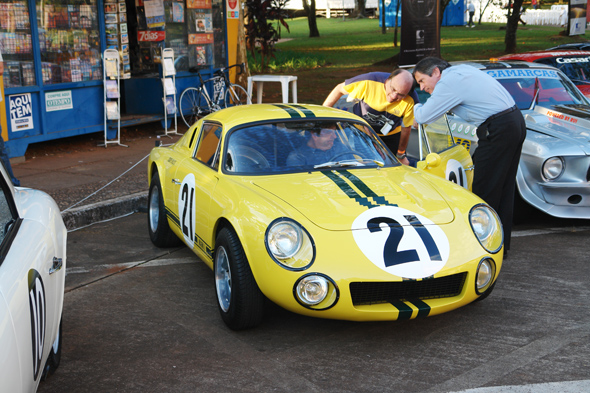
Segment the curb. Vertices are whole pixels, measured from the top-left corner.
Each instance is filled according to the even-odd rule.
[[[67,230],[74,230],[98,222],[122,216],[131,213],[137,212],[146,209],[147,205],[148,192],[144,191],[129,195],[75,208],[61,213]]]

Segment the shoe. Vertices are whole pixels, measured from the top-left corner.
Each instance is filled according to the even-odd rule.
[[[465,25],[466,29],[467,28],[471,27],[469,25]]]
[[[471,28],[474,28],[475,26],[476,25],[472,25]]]

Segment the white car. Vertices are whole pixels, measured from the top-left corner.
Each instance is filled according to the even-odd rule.
[[[55,371],[59,364],[61,355],[61,319],[63,307],[66,264],[66,247],[67,231],[56,203],[50,196],[41,191],[13,186],[4,167],[0,164],[0,382],[0,392],[32,392],[36,390],[41,380]]]

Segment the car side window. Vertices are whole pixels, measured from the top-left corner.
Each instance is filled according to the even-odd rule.
[[[213,168],[217,168],[219,159],[218,158],[219,154],[220,140],[222,130],[221,125],[205,123],[202,128],[201,134],[195,154],[195,158],[199,161]]]
[[[14,222],[15,217],[14,217],[9,205],[7,197],[4,189],[0,186],[0,244],[3,242],[11,226]]]

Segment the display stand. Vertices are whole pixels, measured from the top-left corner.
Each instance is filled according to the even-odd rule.
[[[177,113],[176,90],[175,75],[176,73],[174,65],[174,53],[172,48],[164,48],[162,51],[162,79],[163,93],[164,115],[165,136],[170,136],[170,134],[180,135],[177,128]],[[168,115],[174,114],[174,129],[168,130]]]
[[[121,122],[120,109],[120,61],[118,49],[106,49],[103,55],[103,73],[104,95],[104,144],[98,145],[106,147],[110,144],[115,144],[126,147],[128,146],[120,143],[120,126]],[[117,121],[117,138],[114,140],[108,140],[108,120]]]

